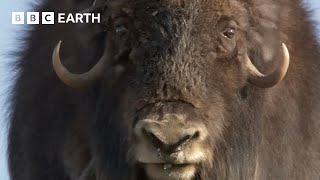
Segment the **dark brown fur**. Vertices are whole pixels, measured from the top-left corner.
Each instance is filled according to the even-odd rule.
[[[308,13],[300,0],[173,0],[110,0],[98,11],[103,12],[103,22],[99,25],[70,25],[34,26],[25,39],[26,45],[19,58],[17,65],[19,72],[13,91],[9,139],[9,166],[12,180],[64,180],[77,179],[92,159],[94,163],[91,178],[100,180],[121,179],[146,179],[144,172],[135,161],[131,152],[135,145],[132,129],[136,122],[143,117],[150,115],[162,115],[169,112],[183,112],[192,121],[201,121],[208,128],[210,135],[207,146],[212,154],[213,160],[198,165],[197,179],[205,180],[214,179],[256,179],[263,180],[276,179],[317,180],[320,176],[320,51]],[[73,72],[84,72],[91,68],[97,61],[103,52],[106,34],[111,34],[112,38],[105,41],[115,44],[114,59],[124,66],[126,70],[115,82],[111,70],[106,73],[105,78],[91,87],[80,89],[69,88],[58,79],[52,67],[51,57],[54,46],[59,40],[63,40],[62,57],[64,64]],[[244,52],[248,52],[253,62],[261,72],[270,73],[275,68],[281,55],[280,46],[282,42],[287,44],[291,56],[289,69],[285,79],[272,88],[264,89],[253,86],[247,80],[248,74],[240,55]],[[89,7],[91,2],[83,0],[53,1],[47,0],[35,9],[39,11],[76,12]],[[225,39],[220,35],[229,20],[236,21],[237,31],[235,39],[231,41]],[[121,21],[127,26],[129,32],[118,36],[114,32],[114,22]],[[192,106],[190,110],[181,104]]]

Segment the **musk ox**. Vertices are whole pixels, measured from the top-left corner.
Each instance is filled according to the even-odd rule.
[[[49,26],[33,26],[24,39],[25,44],[16,64],[18,71],[17,80],[13,88],[9,138],[9,161],[11,180],[211,180],[215,179],[246,180],[254,179],[263,180],[319,180],[320,173],[320,53],[313,26],[301,0],[98,0],[94,2],[87,0],[45,0],[36,7],[35,11],[76,12],[101,13],[101,24],[57,24]]]

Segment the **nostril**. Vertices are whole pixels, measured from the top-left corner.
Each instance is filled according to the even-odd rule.
[[[160,140],[156,135],[153,134],[155,133],[150,132],[143,128],[142,131],[142,132],[144,135],[146,137],[151,140],[151,143],[157,148],[161,148],[163,147],[165,143]]]
[[[192,139],[196,139],[200,137],[200,133],[201,132],[197,131],[192,135]]]
[[[185,136],[178,141],[177,143],[173,144],[173,147],[176,148],[183,144],[185,144],[193,137],[191,135],[187,135]]]
[[[183,136],[177,137],[172,137],[167,139],[175,139],[175,141],[167,142],[165,142],[152,132],[149,131],[144,128],[142,128],[142,133],[144,137],[146,137],[149,142],[156,148],[161,150],[164,152],[169,154],[174,153],[180,151],[182,146],[188,143],[189,143],[189,141],[196,139],[200,136],[200,132],[198,131],[194,132],[190,132],[186,134]]]
[[[181,150],[181,146],[182,146],[188,143],[190,139],[191,141],[192,137],[191,135],[187,135],[183,137],[180,140],[173,144],[169,146],[167,146],[166,151],[167,152],[174,153],[172,152],[177,152]]]
[[[178,141],[176,143],[172,144],[170,149],[176,150],[174,149],[176,149],[180,146],[188,143],[190,140],[195,139],[199,137],[199,133],[198,131],[193,134],[189,134],[184,136]]]

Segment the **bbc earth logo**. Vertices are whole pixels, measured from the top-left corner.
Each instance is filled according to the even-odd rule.
[[[83,24],[96,23],[100,23],[101,19],[100,13],[63,13],[47,12],[41,12],[41,16],[40,17],[40,12],[12,12],[12,24],[47,24],[51,25],[56,23],[61,24],[76,24],[80,23]]]

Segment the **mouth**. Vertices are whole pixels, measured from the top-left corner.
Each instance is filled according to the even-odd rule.
[[[194,164],[181,164],[163,163],[152,163],[148,164],[142,164],[146,172],[150,179],[155,180],[189,180],[193,179],[196,173],[196,165]]]
[[[148,180],[193,180],[197,178],[200,172],[202,164],[207,164],[208,162],[212,162],[212,155],[210,151],[203,142],[192,142],[189,144],[183,145],[174,152],[170,153],[165,152],[160,148],[156,148],[151,146],[147,143],[137,143],[134,147],[130,152],[135,162],[138,166],[136,167],[141,167],[145,174],[148,178]]]

